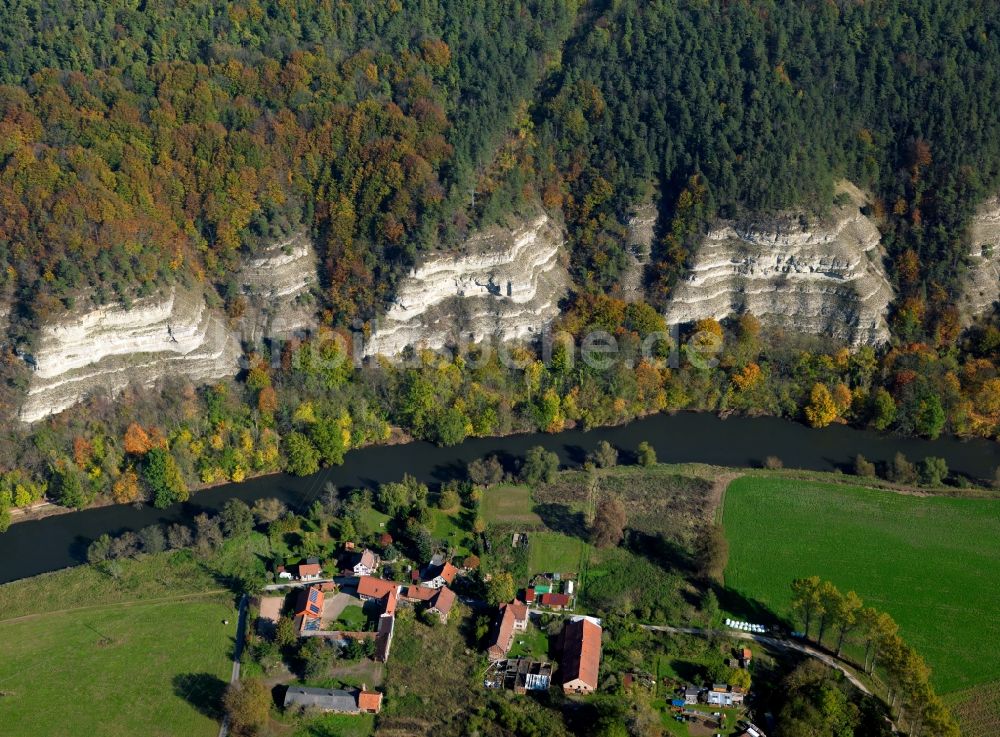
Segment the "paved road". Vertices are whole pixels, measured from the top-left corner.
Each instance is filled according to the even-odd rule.
[[[780,649],[793,650],[817,659],[843,673],[854,686],[865,694],[871,694],[870,690],[860,680],[853,671],[839,661],[834,657],[820,651],[802,642],[777,638],[769,636],[733,630],[714,630],[699,628],[682,628],[659,625],[640,625],[646,630],[700,636],[717,636],[756,641],[762,644]]]
[[[245,593],[240,602],[236,637],[235,642],[231,676],[230,683],[234,684],[238,682],[240,678],[241,666],[241,656],[244,644],[247,614],[249,599]],[[224,716],[222,723],[220,726],[219,737],[227,737],[228,731],[228,716]]]

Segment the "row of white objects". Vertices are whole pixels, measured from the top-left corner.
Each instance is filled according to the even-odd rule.
[[[764,625],[757,624],[733,620],[726,618],[726,625],[732,628],[755,633],[763,633],[767,630]]]

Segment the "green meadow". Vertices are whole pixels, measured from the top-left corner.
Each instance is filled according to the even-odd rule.
[[[731,551],[725,577],[727,587],[783,616],[790,615],[790,582],[797,577],[816,575],[831,581],[843,591],[854,589],[867,604],[889,612],[899,624],[904,638],[918,650],[932,668],[934,685],[943,693],[959,691],[981,683],[1000,681],[1000,660],[991,654],[1000,638],[1000,585],[1000,501],[994,500],[913,496],[834,484],[746,476],[731,483],[726,493],[723,519]]]
[[[73,736],[129,737],[140,734],[155,737],[211,737],[219,732],[218,702],[230,676],[232,639],[236,630],[236,614],[229,595],[210,594],[179,600],[113,604],[103,607],[47,613],[44,599],[40,599],[36,615],[0,622],[0,678],[2,722],[9,733],[25,737]]]

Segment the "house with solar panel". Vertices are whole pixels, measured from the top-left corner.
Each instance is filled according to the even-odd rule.
[[[296,602],[294,613],[294,622],[296,630],[300,636],[321,630],[325,601],[324,593],[320,587],[315,585],[300,590]]]

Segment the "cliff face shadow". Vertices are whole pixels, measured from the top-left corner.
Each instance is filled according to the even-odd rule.
[[[201,713],[213,719],[222,719],[222,700],[227,684],[221,679],[214,675],[207,673],[189,673],[176,675],[172,680],[174,693],[192,705]]]

